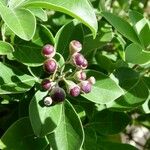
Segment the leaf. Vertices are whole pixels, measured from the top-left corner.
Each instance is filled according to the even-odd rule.
[[[97,136],[95,131],[94,130],[94,129],[86,127],[84,130],[85,132],[85,139],[83,147],[84,150],[98,150],[97,143]]]
[[[5,146],[4,144],[1,140],[0,138],[0,149],[2,149],[6,148],[6,144]]]
[[[119,81],[119,85],[124,89],[124,95],[120,96],[119,98],[114,101],[107,104],[107,107],[110,108],[121,111],[130,110],[139,106],[145,102],[148,97],[149,93],[148,89],[142,78],[140,77],[138,73],[129,68],[120,68],[114,73],[116,77]]]
[[[93,9],[89,3],[89,1],[85,0],[72,0],[74,1],[66,0],[27,0],[29,1],[25,1],[23,5],[26,7],[32,6],[33,7],[37,7],[51,9],[65,13],[79,20],[88,27],[90,28],[93,33],[94,38],[96,36],[97,28],[97,23],[96,16]]]
[[[36,79],[31,76],[30,76],[26,74],[25,74],[17,69],[16,68],[5,65],[4,64],[0,62],[0,69],[1,67],[0,76],[0,94],[2,94],[21,93],[29,90],[34,84],[36,80]]]
[[[47,92],[44,92],[38,91],[34,96],[30,103],[29,108],[29,115],[32,127],[34,132],[36,136],[41,137],[42,137],[48,134],[54,130],[57,126],[59,123],[61,118],[62,108],[62,104],[58,104],[53,106],[48,107],[44,106],[43,99],[47,94]]]
[[[18,60],[20,62],[28,66],[36,67],[37,66],[41,66],[43,63],[45,59],[42,55],[41,53],[42,47],[43,46],[39,46],[31,42],[26,41],[16,38],[15,41],[15,51],[13,53],[14,58]]]
[[[90,93],[86,94],[82,94],[83,97],[90,101],[100,104],[105,104],[110,102],[113,101],[119,97],[123,94],[123,92],[119,86],[111,79],[107,76],[99,72],[91,70],[89,70],[88,69],[87,74],[88,77],[93,76],[96,78],[96,85],[95,83],[92,87],[92,91]]]
[[[14,9],[20,6],[25,0],[9,0],[8,2],[8,6],[13,9]]]
[[[32,40],[32,42],[36,44],[37,45],[42,46],[46,44],[50,44],[54,45],[55,41],[55,39],[53,35],[47,27],[43,25],[37,25],[36,31],[34,36]]]
[[[150,52],[142,50],[142,49],[139,45],[132,43],[134,44],[131,44],[126,48],[125,53],[125,57],[126,61],[134,64],[142,64],[149,63],[150,61]]]
[[[141,42],[144,46],[146,49],[149,45],[150,47],[150,36],[149,38],[150,32],[150,24],[149,26],[148,21],[147,19],[143,17],[143,15],[138,12],[134,11],[130,11],[129,14],[130,19],[134,26],[135,30],[136,30],[140,40],[141,40]]]
[[[99,112],[95,115],[91,121],[87,126],[91,127],[96,130],[99,134],[109,135],[114,134],[116,134],[120,132],[129,124],[131,120],[128,115],[122,112],[116,112],[110,111],[105,109],[105,110]]]
[[[83,143],[84,137],[83,128],[81,124],[81,122],[74,109],[72,105],[66,100],[63,105],[63,108],[61,121],[59,125],[53,133],[47,136],[51,146],[52,146],[52,149],[55,150],[61,149],[62,150],[79,150],[81,147]]]
[[[108,71],[108,72],[112,72],[115,68],[115,63],[113,63],[113,61],[107,57],[103,55],[98,51],[95,56],[97,62],[100,67]]]
[[[81,24],[76,24],[76,22],[74,21],[72,21],[62,27],[57,33],[55,37],[55,43],[56,41],[55,45],[57,52],[59,52],[62,56],[63,54],[64,59],[67,59],[69,55],[69,45],[70,41],[75,40],[77,40],[81,42],[82,44],[83,37],[83,33]]]
[[[0,41],[0,55],[6,55],[13,52],[14,50],[13,46],[10,44],[6,42]]]
[[[6,25],[18,36],[23,39],[28,41],[28,40],[32,39],[33,35],[34,35],[36,26],[36,22],[35,18],[32,13],[28,10],[22,8],[20,9],[14,9],[14,10],[9,8],[5,6],[0,2],[0,14]]]
[[[7,147],[3,149],[6,150],[11,150],[9,149],[19,150],[28,150],[33,149],[40,150],[45,148],[48,144],[46,140],[46,138],[39,138],[35,137],[35,136],[32,130],[30,122],[28,117],[25,117],[20,119],[10,126],[4,134],[1,139],[2,141],[6,146]]]
[[[111,150],[109,149],[114,150],[139,150],[137,148],[131,145],[127,144],[117,143],[105,141],[101,141],[97,144],[101,147],[101,150]]]
[[[114,26],[116,30],[117,30],[124,36],[133,42],[134,42],[138,44],[140,43],[139,39],[136,33],[131,25],[127,22],[121,18],[111,13],[107,12],[102,12],[102,16],[113,26]]]
[[[145,102],[141,107],[143,111],[145,114],[149,114],[150,112],[150,94],[149,96]]]
[[[47,21],[48,19],[46,11],[45,11],[41,8],[28,8],[34,15],[43,21]]]
[[[83,33],[85,34],[84,39],[83,48],[82,52],[87,55],[89,55],[89,57],[91,57],[91,53],[89,52],[93,52],[96,49],[102,48],[105,45],[112,40],[113,36],[113,34],[111,26],[101,21],[99,24],[100,24],[99,27],[97,35],[95,39],[93,39],[92,34],[87,33],[89,34],[87,34]]]

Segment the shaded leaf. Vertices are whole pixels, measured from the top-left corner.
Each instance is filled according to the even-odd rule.
[[[48,144],[45,138],[39,138],[35,137],[34,133],[33,133],[29,119],[30,118],[25,117],[20,119],[10,126],[6,132],[4,134],[1,139],[2,141],[6,146],[7,147],[3,149],[6,150],[11,150],[9,149],[22,150],[33,149],[40,150],[45,148]]]
[[[139,45],[139,40],[137,35],[132,26],[127,22],[121,18],[111,13],[107,12],[102,12],[102,16],[113,26],[124,36],[133,42],[138,43]]]
[[[57,126],[59,123],[61,118],[62,108],[62,104],[57,104],[53,106],[47,107],[44,105],[43,101],[44,97],[47,95],[47,92],[44,92],[38,91],[34,96],[31,101],[29,107],[29,115],[32,127],[34,132],[36,136],[41,137],[42,137],[53,131]]]
[[[131,121],[128,115],[124,113],[120,112],[115,112],[107,110],[102,110],[104,111],[101,111],[96,114],[88,125],[89,126],[93,128],[97,132],[101,134],[107,135],[116,134],[122,131],[130,122]]]
[[[113,108],[113,109],[121,111],[133,109],[134,108],[140,106],[147,100],[149,93],[148,89],[142,78],[140,78],[138,73],[129,68],[119,68],[115,73],[116,79],[117,77],[119,81],[119,85],[124,89],[124,95],[120,96],[119,98],[114,101],[107,104],[108,109],[109,108]]]
[[[61,121],[59,125],[53,133],[47,136],[51,146],[52,146],[52,149],[55,150],[61,149],[62,150],[76,150],[80,149],[83,143],[84,137],[83,129],[81,123],[81,122],[76,113],[72,105],[66,100],[63,105],[63,108]]]
[[[36,79],[31,76],[30,76],[26,74],[25,74],[17,69],[16,68],[5,65],[4,64],[0,62],[0,69],[1,67],[0,76],[0,94],[6,94],[17,93],[21,93],[29,90],[34,84],[36,80]]]

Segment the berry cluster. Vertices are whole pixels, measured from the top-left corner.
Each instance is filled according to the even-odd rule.
[[[87,68],[88,64],[87,60],[85,58],[80,52],[82,49],[82,44],[78,41],[74,40],[70,42],[69,46],[70,54],[68,58],[63,66],[65,66],[68,64],[70,64],[75,67],[74,72],[70,69],[69,71],[63,72],[64,71],[64,67],[60,67],[57,63],[58,62],[54,59],[56,52],[55,48],[51,45],[50,44],[46,44],[42,49],[42,54],[46,59],[43,64],[44,71],[48,73],[49,77],[42,80],[41,85],[43,90],[47,90],[48,91],[48,95],[44,98],[44,105],[49,106],[56,103],[64,101],[67,93],[71,96],[76,97],[80,95],[80,93],[87,93],[91,92],[92,88],[92,85],[95,84],[95,79],[92,75],[90,78],[86,79],[86,74],[83,70]]]

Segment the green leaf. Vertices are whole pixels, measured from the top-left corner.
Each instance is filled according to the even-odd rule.
[[[67,59],[69,54],[69,44],[71,40],[77,40],[81,42],[82,44],[83,38],[83,33],[81,24],[78,24],[74,21],[72,21],[62,27],[57,33],[55,37],[55,41],[56,41],[55,45],[57,52],[58,52],[63,55],[64,59]]]
[[[94,130],[94,129],[86,127],[84,130],[85,132],[85,139],[83,147],[84,150],[98,150],[97,143],[97,136],[95,131]]]
[[[2,149],[6,148],[6,144],[5,146],[4,144],[1,140],[0,138],[0,149]]]
[[[130,19],[134,26],[135,30],[136,30],[140,40],[141,40],[141,42],[144,46],[146,49],[149,45],[150,47],[150,36],[149,38],[150,32],[150,24],[149,26],[148,21],[147,19],[143,17],[143,15],[138,12],[134,11],[130,11],[129,14]]]
[[[6,146],[7,147],[3,149],[6,150],[29,150],[34,149],[38,150],[45,149],[45,148],[48,144],[48,141],[47,143],[46,138],[39,138],[35,137],[35,136],[32,130],[30,122],[28,117],[25,117],[20,119],[10,126],[6,132],[4,134],[1,139],[2,141]]]
[[[130,119],[128,115],[122,112],[115,112],[107,110],[102,110],[104,111],[101,111],[96,114],[88,125],[89,126],[96,130],[98,133],[106,135],[116,134],[120,132],[130,123]]]
[[[50,44],[54,45],[55,41],[55,39],[53,35],[47,27],[43,25],[37,25],[36,31],[34,36],[32,40],[32,42],[36,44],[37,45],[42,46],[46,44]]]
[[[48,19],[46,11],[45,11],[41,8],[28,8],[34,15],[43,21],[47,21]]]
[[[29,90],[34,84],[36,80],[36,79],[31,76],[30,76],[26,74],[25,74],[17,69],[16,68],[5,65],[4,64],[0,62],[0,69],[1,67],[0,76],[0,94],[6,94],[17,93],[21,93]]]
[[[9,0],[7,5],[12,9],[14,9],[20,6],[25,0]]]
[[[149,63],[150,61],[150,52],[142,50],[142,49],[139,45],[132,43],[134,44],[131,44],[126,48],[125,53],[125,57],[126,61],[134,64],[142,64]]]
[[[121,18],[111,13],[107,12],[102,12],[102,16],[113,26],[114,26],[116,30],[117,30],[124,36],[133,42],[137,43],[139,44],[140,42],[138,37],[132,26],[127,22]]]
[[[149,114],[150,112],[150,95],[148,98],[142,106],[142,109],[145,114]]]
[[[117,143],[105,141],[101,141],[97,144],[101,147],[101,150],[139,150],[137,148],[131,145],[127,144]]]
[[[28,10],[22,8],[20,9],[14,9],[14,10],[5,6],[0,2],[0,14],[6,25],[18,36],[23,39],[28,41],[28,40],[32,39],[33,35],[34,35],[36,26],[36,22],[35,18],[32,13]]]
[[[41,53],[42,47],[43,46],[39,46],[31,42],[25,41],[20,39],[16,39],[15,42],[15,51],[13,53],[14,58],[18,60],[20,62],[28,66],[36,67],[37,66],[41,66],[43,63],[45,59],[42,55]]]
[[[43,8],[51,9],[65,13],[73,17],[78,19],[79,20],[84,24],[90,28],[93,33],[94,38],[96,36],[97,28],[97,22],[95,14],[93,9],[89,3],[89,1],[85,0],[76,0],[72,1],[68,0],[27,0],[29,1],[25,1],[23,5],[26,7],[30,7],[28,6]]]
[[[122,89],[110,78],[107,76],[101,73],[96,71],[88,70],[87,72],[87,76],[94,76],[96,79],[96,85],[95,83],[92,87],[92,91],[90,93],[86,94],[82,94],[83,97],[90,101],[101,104],[105,104],[115,100],[116,99],[122,95],[123,93]]]
[[[108,23],[105,23],[101,21],[99,27],[99,29],[97,35],[95,39],[93,39],[92,34],[89,34],[89,33],[84,36],[83,50],[81,51],[85,54],[90,56],[88,57],[91,57],[91,53],[89,52],[93,52],[96,49],[102,48],[105,45],[112,40],[113,36],[112,28],[109,24],[108,26]]]
[[[103,55],[98,51],[95,56],[97,62],[100,67],[108,71],[108,72],[112,72],[115,68],[115,63],[113,63],[113,61],[107,57]]]
[[[0,41],[0,55],[6,55],[13,52],[14,50],[13,46],[10,44],[6,42]]]
[[[57,104],[53,106],[48,107],[44,106],[43,100],[44,98],[47,94],[47,92],[44,92],[38,91],[34,96],[30,103],[29,108],[29,115],[32,127],[34,132],[36,136],[41,137],[42,137],[53,131],[57,126],[59,123],[61,118],[62,108],[62,104]]]
[[[124,95],[120,96],[119,98],[114,101],[107,104],[107,107],[116,110],[122,111],[126,110],[130,110],[139,106],[145,102],[147,100],[149,93],[148,89],[142,78],[140,77],[138,73],[129,68],[119,68],[115,73],[116,78],[120,79],[119,80],[119,84],[124,90]]]
[[[63,108],[61,121],[59,125],[53,133],[47,136],[51,146],[52,146],[52,149],[55,150],[61,149],[62,150],[79,150],[81,147],[83,143],[84,137],[83,128],[81,124],[81,122],[74,109],[72,105],[66,100],[63,105]]]

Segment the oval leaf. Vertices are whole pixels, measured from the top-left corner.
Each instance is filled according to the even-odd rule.
[[[42,55],[41,52],[42,46],[37,45],[31,42],[21,40],[21,39],[16,38],[15,41],[15,51],[13,53],[14,58],[18,60],[20,62],[28,66],[36,67],[37,66],[41,66],[43,63],[45,59]]]
[[[25,117],[20,119],[10,126],[6,132],[4,134],[1,139],[3,143],[6,147],[7,148],[3,148],[7,150],[13,149],[18,150],[29,150],[34,149],[38,150],[45,149],[45,148],[48,144],[46,138],[35,138],[35,136],[32,130],[31,124],[30,123],[29,118]]]
[[[94,38],[96,36],[97,28],[97,22],[95,14],[92,8],[87,0],[76,0],[72,1],[68,0],[27,0],[29,1],[25,1],[25,3],[23,5],[27,7],[29,6],[36,7],[52,9],[58,11],[60,11],[69,15],[80,20],[81,22],[90,28],[93,33]]]
[[[135,43],[131,44],[126,48],[125,53],[125,57],[126,61],[134,64],[142,64],[149,63],[150,61],[150,52],[142,50],[142,48],[137,44],[133,44]]]
[[[14,50],[13,46],[10,44],[6,42],[0,41],[0,55],[6,55],[13,52]]]
[[[137,43],[139,44],[140,42],[138,37],[132,26],[127,22],[121,18],[111,13],[107,12],[102,12],[102,16],[113,26],[117,29],[115,30],[118,30],[120,33],[133,42]]]
[[[115,72],[115,76],[119,79],[119,83],[120,85],[124,90],[124,95],[123,95],[114,101],[107,104],[107,107],[110,108],[121,111],[128,110],[135,108],[139,106],[144,103],[147,99],[149,95],[149,92],[147,86],[144,82],[142,78],[140,78],[138,73],[137,73],[131,69],[127,68],[120,68]]]
[[[0,69],[1,67],[0,76],[0,94],[2,94],[21,93],[29,90],[34,84],[36,80],[36,79],[31,76],[28,75],[23,73],[17,69],[13,67],[7,66],[0,62]]]
[[[93,76],[96,78],[96,85],[95,83],[92,87],[92,91],[88,94],[82,94],[82,96],[86,98],[86,99],[96,103],[103,104],[109,103],[109,102],[113,101],[119,97],[123,94],[123,92],[119,86],[111,79],[107,76],[99,72],[90,70],[87,73],[88,77]]]
[[[41,8],[28,8],[34,15],[43,21],[47,21],[48,19],[46,11],[45,11]]]
[[[42,137],[53,131],[57,126],[60,121],[61,117],[62,109],[62,104],[59,104],[49,107],[44,106],[43,99],[47,94],[47,92],[44,92],[38,91],[34,96],[30,103],[29,108],[29,115],[32,127],[36,136],[41,137]]]
[[[0,14],[5,23],[16,35],[25,40],[29,40],[32,39],[33,36],[35,32],[36,24],[36,20],[32,13],[28,10],[24,9],[14,9],[14,10],[9,8],[5,6],[0,2]]]
[[[145,48],[148,48],[146,47],[150,46],[150,36],[149,38],[150,32],[150,24],[149,26],[148,21],[147,19],[143,17],[143,15],[138,12],[134,11],[130,11],[129,14],[130,19],[134,26],[135,30],[136,30],[139,37],[141,41]]]
[[[48,135],[48,139],[52,148],[56,150],[56,149],[67,150],[79,150],[81,147],[83,143],[84,137],[83,128],[81,124],[81,122],[74,109],[72,105],[67,101],[66,100],[63,106],[62,116],[61,121],[59,125],[56,129],[53,134]]]
[[[91,122],[88,125],[96,130],[98,133],[106,135],[116,134],[120,132],[129,124],[130,120],[129,116],[126,114],[122,112],[115,112],[107,110],[103,110],[103,111],[98,112],[93,118]]]

